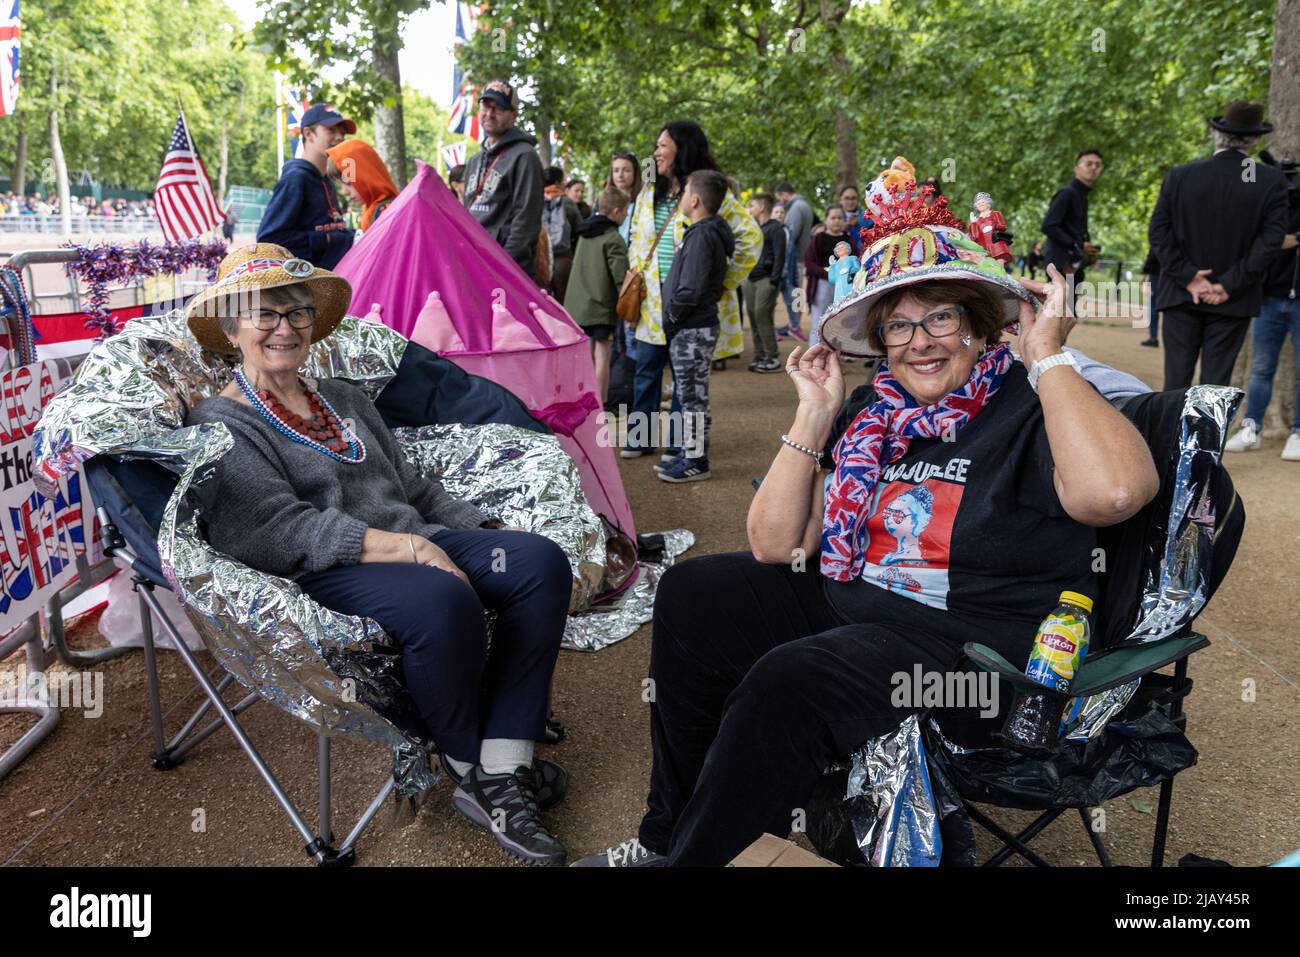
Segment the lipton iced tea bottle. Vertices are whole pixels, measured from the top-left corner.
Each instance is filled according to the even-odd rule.
[[[1061,593],[1058,606],[1040,625],[1033,644],[1025,674],[1047,690],[1037,693],[1018,691],[1001,733],[1004,743],[1022,753],[1041,759],[1051,758],[1058,750],[1062,712],[1075,677],[1082,664],[1090,638],[1091,599],[1081,594],[1067,591]]]
[[[1090,615],[1093,605],[1091,598],[1074,592],[1066,591],[1061,593],[1058,606],[1039,626],[1026,669],[1027,676],[1055,691],[1064,693],[1069,691],[1075,676],[1083,661],[1090,638]]]

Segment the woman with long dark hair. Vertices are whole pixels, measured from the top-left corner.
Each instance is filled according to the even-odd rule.
[[[629,266],[642,272],[647,290],[636,329],[633,411],[644,421],[650,421],[659,411],[663,369],[669,355],[662,325],[662,283],[672,265],[687,223],[677,206],[688,176],[698,170],[718,170],[702,128],[691,120],[675,120],[664,125],[656,139],[654,177],[646,181],[639,192],[632,219]],[[730,262],[719,307],[721,332],[714,358],[723,359],[741,354],[743,346],[738,308],[734,293],[756,262],[762,246],[761,229],[730,192],[719,211],[732,230],[736,243],[734,256]],[[620,455],[632,459],[653,450],[654,438],[647,437],[644,444],[625,447]],[[675,458],[677,449],[664,448],[663,463]],[[649,430],[643,425],[639,431],[629,427],[629,437]]]

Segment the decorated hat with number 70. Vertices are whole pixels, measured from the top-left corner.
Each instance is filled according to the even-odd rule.
[[[1003,303],[1008,327],[1017,323],[1022,302],[1037,305],[1035,297],[1022,285],[1006,273],[1003,265],[965,235],[962,223],[948,210],[948,201],[929,184],[920,186],[910,180],[874,190],[875,198],[862,231],[861,264],[849,293],[830,304],[819,327],[822,342],[848,356],[875,357],[883,354],[866,329],[870,305],[885,293],[917,283],[939,280],[987,283],[994,287]]]

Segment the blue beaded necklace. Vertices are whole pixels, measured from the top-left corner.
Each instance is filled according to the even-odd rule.
[[[319,442],[294,430],[268,407],[251,384],[241,366],[234,369],[233,378],[254,409],[274,428],[292,441],[306,446],[337,461],[348,464],[359,464],[365,460],[366,450],[364,443],[356,433],[346,427],[331,405],[319,392],[315,393],[325,411],[339,426],[339,430],[347,439],[351,452],[350,457],[338,453]]]

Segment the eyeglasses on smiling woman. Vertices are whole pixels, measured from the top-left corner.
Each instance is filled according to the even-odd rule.
[[[909,344],[912,340],[918,327],[923,327],[931,338],[942,338],[953,335],[960,330],[962,316],[966,311],[964,306],[957,304],[931,312],[918,321],[891,319],[880,326],[879,333],[882,343],[886,346],[901,346]]]
[[[241,318],[260,331],[272,331],[277,328],[283,319],[287,319],[291,327],[295,329],[302,329],[311,327],[315,323],[316,315],[316,308],[309,306],[303,306],[282,312],[270,309],[257,309],[244,314]]]

